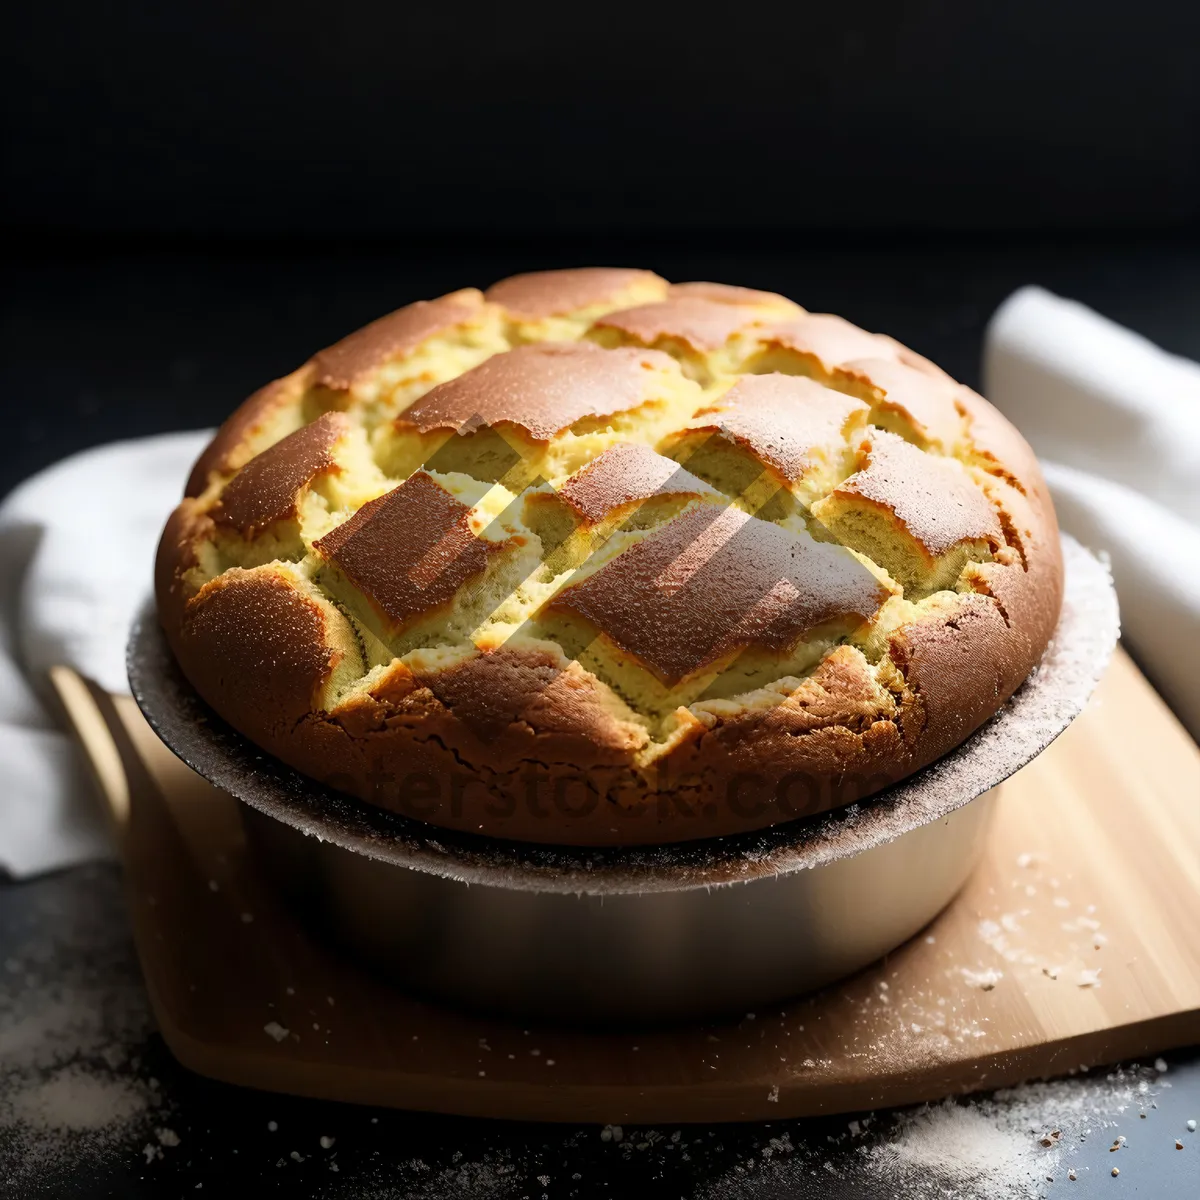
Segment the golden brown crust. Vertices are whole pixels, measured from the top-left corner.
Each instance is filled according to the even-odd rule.
[[[388,493],[361,506],[352,516],[315,543],[314,549],[321,558],[335,566],[366,599],[390,629],[399,629],[416,616],[424,616],[452,601],[460,588],[486,570],[489,556],[501,552],[505,544],[487,541],[475,535],[469,524],[470,508],[453,497],[425,472],[418,472]]]
[[[1023,494],[1039,494],[1042,509],[1053,513],[1052,504],[1033,451],[1017,430],[991,405],[982,397],[963,387],[957,395],[956,404],[967,421],[972,452],[970,457],[987,471],[1007,480]]]
[[[155,573],[160,617],[184,673],[215,710],[257,743],[302,771],[371,802],[439,825],[526,840],[602,845],[663,842],[748,831],[864,799],[955,747],[998,709],[1038,661],[1054,630],[1061,604],[1062,564],[1054,512],[1036,460],[1022,437],[987,402],[899,343],[825,314],[807,314],[777,295],[704,283],[669,286],[650,272],[603,270],[514,276],[482,294],[471,289],[393,313],[251,397],[219,430],[162,534]],[[479,421],[513,429],[555,488],[529,476],[529,496],[491,495],[489,481],[417,469],[392,479],[375,431],[402,440],[476,428]],[[657,451],[676,451],[686,435],[731,441],[796,497],[791,509],[714,503],[716,486],[743,495],[715,472],[701,480]],[[890,584],[865,540],[817,516],[869,510],[894,549],[910,542],[946,569]],[[586,532],[594,559],[539,569],[531,513],[538,502],[561,505]],[[409,365],[434,390],[406,392],[363,414]],[[312,486],[320,503],[303,505],[304,539],[271,534]],[[386,640],[400,629],[410,650],[389,662]],[[367,399],[366,406],[330,398],[339,389]],[[303,557],[243,568],[279,553]]]
[[[697,299],[727,304],[774,308],[783,311],[798,314],[803,311],[798,305],[780,294],[738,286],[706,281],[691,281],[671,285],[668,294],[670,299]]]
[[[332,450],[351,428],[351,422],[342,413],[330,412],[280,440],[246,464],[223,490],[218,507],[214,510],[217,523],[231,526],[247,539],[276,523],[296,516],[298,495],[319,475],[338,469]]]
[[[761,462],[773,468],[783,480],[798,480],[813,464],[814,450],[841,440],[851,416],[867,410],[863,401],[821,386],[807,377],[773,373],[743,377],[713,405],[703,408],[690,424],[692,430],[713,432],[745,447]]]
[[[586,521],[593,523],[601,521],[613,511],[654,496],[672,495],[701,497],[719,495],[715,488],[684,469],[676,462],[639,443],[619,442],[566,480],[558,492],[558,497]]]
[[[895,339],[883,334],[877,334],[876,336],[897,362],[925,374],[944,380],[954,381],[943,369],[931,361]]]
[[[858,359],[893,356],[897,344],[865,331],[836,315],[820,313],[806,313],[802,316],[772,324],[755,336],[766,347],[785,351],[796,356],[798,360],[808,365],[810,373],[834,377],[842,365]]]
[[[675,684],[734,650],[754,645],[783,649],[820,624],[852,617],[857,625],[873,616],[888,594],[872,574],[841,547],[791,533],[732,508],[707,506],[691,509],[639,541],[588,578],[567,586],[556,597],[551,608],[577,614],[668,683]]]
[[[596,764],[620,764],[646,741],[646,731],[634,722],[618,720],[605,706],[595,680],[576,663],[568,662],[557,647],[541,649],[502,649],[474,656],[441,671],[413,672],[416,686],[427,688],[463,729],[454,735],[455,748],[465,748],[468,735],[483,745],[502,745],[498,758],[508,769],[519,765],[533,749],[536,757],[565,762],[576,761],[580,753]]]
[[[345,636],[331,626],[342,619],[331,607],[303,594],[290,577],[267,566],[253,571],[233,570],[204,586],[190,604],[176,635],[175,649],[199,692],[238,729],[254,728],[265,740],[284,743],[324,700],[323,692],[346,653],[338,644]]]
[[[186,497],[169,517],[159,541],[156,557],[154,578],[155,596],[160,620],[168,632],[178,628],[184,619],[187,604],[197,590],[188,577],[199,565],[198,549],[212,538],[215,528],[213,520],[195,498]]]
[[[485,294],[487,300],[504,308],[510,316],[523,320],[535,321],[549,317],[563,316],[582,310],[615,303],[638,287],[666,293],[668,283],[651,271],[627,268],[576,268],[515,275],[491,285]]]
[[[397,430],[411,429],[424,434],[439,429],[456,431],[510,425],[523,429],[533,440],[546,442],[584,417],[606,416],[640,406],[645,400],[651,371],[673,366],[670,359],[654,352],[623,349],[608,352],[590,343],[525,345],[487,360],[479,366],[436,387],[417,401],[396,421]]]
[[[468,323],[477,317],[483,304],[483,295],[477,289],[464,289],[430,301],[418,301],[380,318],[318,353],[313,360],[315,385],[337,392],[346,391],[382,365],[413,350],[431,338]]]
[[[834,498],[860,502],[883,511],[932,556],[941,555],[958,543],[973,539],[998,540],[1001,522],[985,494],[953,460],[931,458],[896,435],[877,430],[861,445],[858,469],[832,492]]]
[[[853,391],[871,402],[876,412],[891,415],[910,432],[914,440],[924,447],[935,447],[944,453],[953,453],[962,441],[965,433],[965,419],[957,403],[964,389],[948,377],[933,375],[898,360],[866,359],[845,363],[840,370],[853,378]]]
[[[237,470],[252,458],[256,441],[287,408],[296,405],[313,380],[313,369],[307,364],[292,374],[268,384],[251,395],[221,426],[194,466],[185,489],[185,497],[199,496],[209,485],[213,476]]]
[[[617,311],[600,318],[594,325],[596,330],[616,332],[649,348],[666,341],[677,342],[696,352],[708,352],[720,349],[736,334],[775,315],[747,306],[689,296]]]
[[[904,676],[910,691],[909,708],[919,712],[922,739],[936,745],[955,746],[998,709],[1024,677],[1017,638],[996,607],[980,595],[967,595],[962,601],[952,620],[925,620],[907,628],[891,642],[891,657]]]

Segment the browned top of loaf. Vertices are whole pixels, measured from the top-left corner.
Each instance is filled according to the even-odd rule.
[[[891,347],[888,341],[865,331],[836,315],[808,313],[768,326],[759,336],[763,343],[789,351],[806,360],[825,374],[831,374],[840,366],[856,359],[890,356]]]
[[[316,552],[339,568],[391,623],[400,625],[451,600],[463,584],[486,569],[490,554],[499,553],[501,546],[477,537],[469,525],[470,509],[447,492],[425,472],[418,472],[392,491],[363,505],[355,514],[315,544]]]
[[[187,664],[189,676],[203,694],[222,693],[221,714],[241,729],[252,724],[264,732],[288,729],[308,717],[320,701],[320,693],[341,657],[327,631],[328,618],[318,603],[302,594],[291,580],[267,568],[254,571],[233,570],[209,583],[185,615],[183,630],[189,644],[219,649],[219,653],[199,655]]]
[[[708,507],[688,511],[629,548],[589,578],[562,590],[554,606],[580,614],[670,684],[679,681],[734,648],[754,644],[783,647],[820,623],[852,615],[862,621],[875,613],[888,594],[875,577],[840,546],[818,543],[805,534],[795,535],[737,510]]]
[[[780,294],[734,285],[704,281],[691,281],[670,285],[669,294],[670,299],[698,299],[736,305],[765,306],[800,312],[800,307]]]
[[[585,417],[609,415],[637,407],[646,401],[651,371],[674,366],[668,356],[631,348],[607,351],[588,343],[523,345],[488,360],[453,380],[440,384],[406,410],[396,424],[425,434],[436,429],[473,430],[482,426],[512,425],[524,430],[532,440],[546,442]]]
[[[478,735],[489,737],[502,736],[514,726],[532,726],[548,733],[571,736],[607,750],[630,751],[645,743],[645,732],[634,723],[615,722],[578,664],[564,664],[562,656],[543,649],[515,650],[503,647],[490,654],[477,656],[438,671],[416,671],[414,681],[434,694]]]
[[[598,319],[594,327],[601,330],[615,330],[632,337],[646,345],[653,345],[661,339],[671,339],[681,342],[693,350],[701,352],[719,350],[735,334],[767,319],[773,314],[766,314],[746,304],[736,304],[687,295],[683,297],[616,311]]]
[[[432,337],[464,324],[477,316],[483,303],[482,293],[475,289],[466,289],[429,301],[419,301],[376,320],[317,354],[314,359],[317,383],[333,390],[346,390],[384,363],[410,352]]]
[[[841,369],[857,381],[859,394],[869,397],[876,410],[896,414],[926,443],[940,443],[943,450],[953,450],[964,435],[965,423],[958,401],[966,389],[948,377],[935,375],[894,359],[865,359],[845,363]]]
[[[566,480],[558,492],[558,496],[588,521],[598,522],[615,509],[659,495],[718,496],[717,490],[670,459],[642,444],[621,442],[613,446]]]
[[[270,383],[259,389],[240,405],[221,426],[213,440],[202,453],[194,466],[185,489],[185,496],[192,497],[200,495],[207,488],[213,473],[225,473],[239,468],[252,457],[256,450],[266,448],[258,444],[269,428],[273,419],[286,409],[297,404],[313,381],[313,370],[310,362],[288,376]]]
[[[878,430],[861,446],[861,467],[836,489],[835,495],[858,497],[890,512],[931,555],[939,555],[960,542],[970,539],[997,538],[1001,531],[998,515],[984,492],[952,461],[931,458],[894,434]]]
[[[797,480],[812,463],[814,448],[841,442],[847,421],[856,412],[864,412],[867,406],[860,400],[825,387],[808,378],[774,373],[743,377],[710,408],[703,410],[691,423],[696,430],[719,432],[747,448],[761,461],[773,467],[786,479]]]
[[[231,525],[248,538],[274,523],[296,516],[297,495],[320,474],[337,468],[333,449],[352,427],[345,414],[330,412],[282,439],[250,461],[230,482],[223,491],[216,518],[219,522]]]
[[[564,315],[616,301],[637,284],[649,287],[657,285],[666,293],[667,283],[652,272],[638,269],[593,267],[519,274],[500,281],[487,288],[486,299],[503,307],[513,316],[530,321]]]
[[[712,282],[669,283],[649,270],[583,268],[523,275],[406,306],[338,342],[247,400],[223,425],[200,459],[161,540],[155,576],[161,620],[186,676],[215,710],[269,752],[370,802],[409,812],[378,780],[459,780],[447,804],[408,815],[478,834],[574,844],[657,842],[740,833],[864,798],[947,752],[996,711],[1038,661],[1057,623],[1063,572],[1053,507],[1030,447],[990,404],[905,345],[769,292]],[[515,459],[499,471],[497,438],[470,438],[442,454],[440,432],[472,434],[490,425]],[[801,809],[775,796],[778,780],[803,781]],[[528,807],[528,778],[544,772],[552,794]],[[564,808],[552,788],[579,781]],[[573,518],[587,536],[560,539]]]

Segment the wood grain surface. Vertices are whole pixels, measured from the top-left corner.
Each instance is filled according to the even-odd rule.
[[[1087,710],[1055,744],[1003,787],[985,860],[957,899],[926,930],[880,963],[841,984],[787,1006],[703,1025],[595,1033],[518,1024],[423,1004],[369,975],[305,932],[263,881],[248,850],[236,802],[191,773],[156,739],[129,698],[107,696],[60,669],[55,681],[93,762],[120,833],[136,940],[155,1013],[165,1040],[182,1063],[205,1075],[262,1089],[437,1112],[543,1120],[641,1123],[762,1119],[891,1106],[1053,1074],[1200,1041],[1200,751],[1120,650]],[[104,724],[113,729],[124,772],[116,771]]]

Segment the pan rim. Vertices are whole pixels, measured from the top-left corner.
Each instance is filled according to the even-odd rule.
[[[444,829],[375,807],[316,782],[267,753],[233,729],[198,697],[174,661],[150,599],[134,621],[127,646],[127,670],[133,697],[152,730],[175,755],[209,782],[261,813],[310,836],[367,857],[469,885],[525,891],[608,896],[727,887],[812,870],[867,851],[921,827],[942,820],[1008,778],[1049,746],[1082,711],[1109,661],[1120,632],[1117,600],[1108,564],[1064,534],[1065,596],[1058,626],[1040,663],[1005,705],[962,744],[928,766],[871,797],[843,809],[745,834],[657,846],[591,848],[522,843]]]

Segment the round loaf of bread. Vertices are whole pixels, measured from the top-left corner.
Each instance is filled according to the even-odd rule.
[[[715,283],[673,284],[646,270],[593,268],[529,274],[413,304],[371,323],[254,394],[226,421],[200,459],[159,546],[156,583],[159,615],[182,671],[215,711],[255,743],[325,785],[432,824],[512,839],[581,845],[661,843],[749,831],[862,800],[954,748],[1000,708],[1039,660],[1059,618],[1063,569],[1054,512],[1033,453],[1015,429],[982,398],[900,343],[770,293]]]

